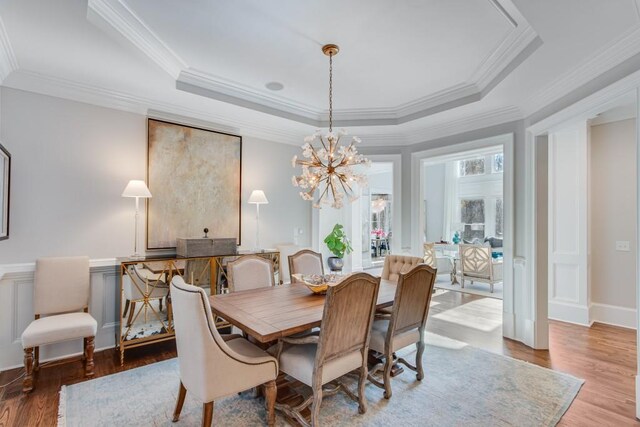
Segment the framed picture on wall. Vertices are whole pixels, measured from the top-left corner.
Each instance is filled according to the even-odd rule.
[[[0,144],[0,240],[8,239],[9,235],[9,215],[10,193],[11,158],[10,154],[5,147]]]
[[[242,138],[239,136],[148,118],[148,186],[153,198],[147,199],[147,250],[175,249],[177,237],[185,238],[202,237],[204,228],[208,228],[210,238],[224,238],[235,237],[239,246],[241,241],[241,176]]]

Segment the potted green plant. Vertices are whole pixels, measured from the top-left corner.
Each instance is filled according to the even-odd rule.
[[[342,271],[344,264],[343,258],[345,254],[348,254],[352,252],[352,246],[343,229],[343,225],[339,224],[336,224],[330,233],[325,237],[324,242],[327,246],[334,256],[328,258],[328,264],[331,271],[337,272]]]

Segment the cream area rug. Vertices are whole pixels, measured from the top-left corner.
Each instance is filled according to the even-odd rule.
[[[425,355],[425,378],[420,382],[416,381],[415,374],[408,370],[392,379],[393,395],[390,400],[384,399],[382,390],[370,384],[366,385],[367,412],[359,416],[357,404],[341,394],[324,398],[321,410],[321,426],[332,426],[555,426],[580,390],[583,381],[574,377],[469,346],[463,343],[428,333]],[[59,426],[197,426],[201,424],[202,405],[187,395],[180,422],[173,424],[171,420],[179,384],[179,374],[177,358],[161,362],[61,388],[60,396]],[[264,399],[253,397],[251,392],[220,399],[215,405],[214,425],[233,426],[257,426],[265,424]],[[411,348],[401,353],[403,357],[416,357]],[[277,426],[288,425],[283,417],[277,414]]]

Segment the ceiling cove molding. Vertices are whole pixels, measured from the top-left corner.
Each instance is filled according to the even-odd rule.
[[[135,46],[146,55],[173,78],[177,79],[181,71],[187,67],[186,63],[149,28],[122,0],[88,0],[87,13],[87,19],[97,26],[109,32],[109,28],[114,30]]]
[[[415,131],[407,134],[407,139],[410,145],[426,142],[432,140],[497,125],[523,119],[524,117],[521,110],[515,106],[509,106],[463,117]]]
[[[168,102],[137,96],[131,94],[77,82],[22,69],[17,71],[12,75],[10,84],[4,86],[16,89],[28,91],[61,98],[143,115],[152,115],[158,119],[162,113],[167,119],[173,117],[187,117],[207,123],[209,128],[291,145],[301,145],[305,132],[288,131],[284,129],[257,125],[252,122],[239,120],[217,115],[210,110],[188,108]]]
[[[176,81],[177,89],[317,127],[328,127],[327,111],[291,101],[236,82],[225,79],[191,68],[145,24],[123,0],[89,0],[87,16],[90,21],[109,32],[116,31],[150,58]],[[336,110],[334,122],[336,126],[385,126],[402,124],[480,100],[515,67],[538,48],[541,40],[510,0],[489,0],[513,27],[499,45],[489,54],[472,74],[469,80],[396,107],[372,109]]]
[[[576,67],[561,76],[540,92],[525,102],[523,109],[526,116],[530,116],[543,108],[573,91],[640,52],[640,26],[635,26],[600,50]]]
[[[10,74],[18,69],[18,63],[3,22],[0,17],[0,83]]]

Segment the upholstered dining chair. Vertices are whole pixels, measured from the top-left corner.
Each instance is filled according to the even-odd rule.
[[[302,416],[301,412],[311,404],[311,426],[319,425],[320,407],[324,396],[333,395],[342,389],[351,398],[359,403],[359,413],[366,413],[366,402],[364,394],[364,388],[367,375],[367,361],[369,338],[379,288],[380,280],[366,273],[356,273],[328,289],[326,297],[320,331],[303,336],[289,337],[280,339],[275,350],[282,372],[312,388],[312,395],[303,402],[294,407],[282,404],[276,404],[277,408],[303,425],[308,426],[307,420]],[[357,396],[338,380],[341,376],[357,369],[359,374],[358,392]],[[323,389],[324,385],[333,382],[334,387],[328,390]]]
[[[307,249],[303,249],[288,257],[288,263],[291,276],[291,282],[295,284],[296,280],[293,276],[293,274],[323,275],[324,273],[322,254]]]
[[[501,260],[497,262],[493,260],[491,247],[487,246],[460,244],[461,287],[464,288],[466,279],[470,280],[472,284],[476,281],[489,284],[491,294],[494,290],[494,284],[503,282],[503,264]]]
[[[273,426],[275,422],[274,406],[277,392],[275,381],[278,375],[278,364],[276,359],[238,335],[221,336],[216,329],[206,293],[202,288],[186,284],[181,276],[173,276],[171,283],[171,291],[180,378],[179,391],[173,417],[174,422],[178,422],[187,391],[200,401],[204,402],[202,426],[209,427],[212,423],[213,418],[214,400],[259,386],[264,384],[267,410],[267,421],[269,426]]]
[[[236,260],[228,263],[227,268],[227,273],[229,284],[229,291],[234,292],[271,286],[275,286],[274,271],[273,263],[268,259],[255,255],[246,255],[240,257]]]
[[[402,358],[396,360],[417,373],[417,379],[422,380],[424,376],[422,361],[425,345],[425,328],[434,284],[436,276],[436,270],[425,264],[416,266],[408,272],[400,275],[397,285],[393,308],[391,314],[376,314],[376,319],[373,323],[369,348],[383,354],[385,358],[384,364],[379,364],[373,367],[369,375],[369,380],[377,386],[385,390],[384,397],[388,399],[392,397],[391,380],[391,369],[394,363],[394,352],[413,344],[417,346],[415,366],[411,364]],[[378,382],[372,375],[382,369],[383,371],[383,383]]]
[[[424,263],[430,266],[436,270],[438,274],[448,274],[452,283],[454,280],[454,273],[455,269],[454,265],[454,259],[451,257],[443,255],[438,255],[433,242],[428,243],[424,243],[423,247],[424,249]]]
[[[396,255],[391,254],[385,257],[382,273],[381,275],[382,279],[386,280],[397,281],[401,273],[406,273],[418,264],[423,263],[423,259],[419,257]]]
[[[39,348],[44,345],[83,338],[84,349],[85,377],[94,376],[94,341],[97,329],[97,322],[88,312],[90,293],[90,280],[89,257],[58,257],[40,258],[36,262],[34,289],[34,308],[35,320],[30,323],[21,336],[24,353],[25,376],[23,382],[23,393],[34,390],[33,371],[39,371]]]

